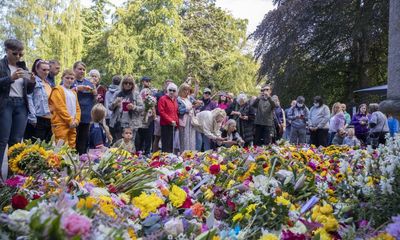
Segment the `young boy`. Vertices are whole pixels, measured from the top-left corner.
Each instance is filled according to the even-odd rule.
[[[132,153],[136,151],[135,148],[135,146],[132,140],[133,138],[133,130],[130,128],[128,127],[123,129],[122,138],[123,139],[120,139],[116,142],[114,143],[113,147],[121,148],[127,151]]]
[[[346,145],[352,147],[356,146],[360,146],[360,142],[355,135],[355,133],[354,128],[349,128],[347,131],[347,135],[344,139],[343,141],[343,145]]]
[[[101,149],[109,146],[107,135],[108,130],[106,126],[103,125],[104,120],[106,115],[106,110],[104,106],[99,103],[93,106],[91,113],[92,121],[93,121],[91,125],[90,124],[89,135],[89,149]]]

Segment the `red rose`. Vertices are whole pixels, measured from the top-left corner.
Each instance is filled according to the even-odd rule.
[[[187,197],[185,201],[182,205],[181,208],[185,208],[186,209],[191,207],[192,206],[192,202],[190,198],[191,197]]]
[[[34,194],[33,197],[34,200],[39,199],[41,196],[38,194]]]
[[[11,200],[11,204],[14,209],[25,209],[25,208],[28,204],[28,200],[22,195],[17,194],[13,196]]]
[[[191,167],[189,166],[187,166],[185,167],[186,171],[190,171],[191,169]]]
[[[227,202],[228,207],[232,210],[230,211],[235,211],[236,210],[236,206],[235,203],[228,199]]]
[[[211,165],[209,169],[210,173],[214,175],[217,175],[220,171],[220,165],[218,164],[213,164],[215,165]]]
[[[111,184],[109,185],[108,186],[108,191],[111,193],[117,193],[117,190],[115,186]]]

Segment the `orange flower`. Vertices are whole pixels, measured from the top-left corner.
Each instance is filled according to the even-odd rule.
[[[200,203],[195,203],[195,204],[191,206],[191,208],[193,212],[193,214],[199,218],[201,218],[205,210],[204,206]]]

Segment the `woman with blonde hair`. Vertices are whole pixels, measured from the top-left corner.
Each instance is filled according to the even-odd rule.
[[[138,128],[142,127],[142,116],[141,114],[144,110],[144,105],[142,99],[137,91],[135,91],[135,87],[134,79],[132,75],[125,75],[120,84],[120,90],[116,92],[112,103],[109,107],[112,112],[112,115],[110,121],[110,127],[114,128],[115,134],[115,138],[118,139],[122,138],[122,132],[123,128],[129,127],[133,129],[133,143],[135,140],[135,136]]]
[[[196,146],[196,131],[193,126],[191,122],[194,115],[194,109],[197,105],[196,106],[196,101],[190,94],[192,90],[189,84],[183,83],[178,90],[178,99],[177,97],[178,102],[179,124],[179,140],[180,152],[187,150],[194,150]]]
[[[343,129],[345,126],[345,118],[344,114],[342,110],[342,107],[340,102],[336,102],[333,106],[332,108],[332,112],[331,117],[329,123],[329,136],[328,145],[331,145],[334,137],[339,130],[339,129]]]
[[[217,108],[211,111],[206,110],[201,112],[196,115],[195,122],[196,122],[195,127],[197,131],[205,136],[203,140],[209,141],[210,148],[208,149],[205,147],[204,151],[215,148],[217,142],[222,142],[226,140],[226,138],[221,137],[221,132],[220,130],[223,122],[226,116],[226,112],[219,108]],[[205,143],[204,146],[208,146]],[[202,149],[196,149],[199,151]]]

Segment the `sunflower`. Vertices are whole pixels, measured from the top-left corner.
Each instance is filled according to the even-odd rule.
[[[254,159],[257,161],[262,161],[267,162],[268,161],[268,157],[264,154],[258,156]]]
[[[9,148],[7,154],[9,159],[12,159],[19,155],[24,149],[25,147],[26,149],[26,145],[23,141],[22,143],[19,143],[15,144]]]
[[[29,173],[32,172],[32,173],[42,168],[47,168],[48,166],[46,159],[47,159],[49,154],[48,153],[44,148],[39,146],[40,145],[34,145],[30,148],[28,148],[24,150],[14,158],[10,160],[10,168],[13,173],[23,174],[27,172]]]

